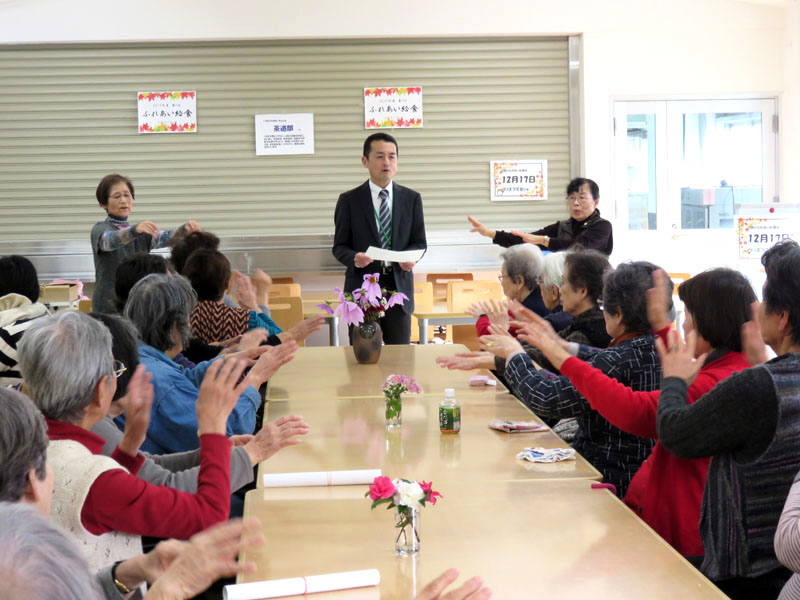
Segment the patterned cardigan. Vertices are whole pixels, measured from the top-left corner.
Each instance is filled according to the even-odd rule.
[[[641,438],[625,432],[612,425],[593,408],[565,376],[544,377],[534,366],[529,356],[522,351],[511,356],[507,362],[505,376],[515,395],[540,418],[548,419],[575,417],[579,425],[573,447],[602,473],[605,481],[615,485],[619,498],[624,496],[631,479],[653,448],[654,440]],[[607,349],[598,349],[580,345],[579,357],[635,391],[650,391],[659,389],[661,377],[661,365],[654,345],[656,336],[648,334],[632,338]]]

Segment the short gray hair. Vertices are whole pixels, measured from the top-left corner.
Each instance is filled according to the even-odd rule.
[[[104,377],[114,378],[111,334],[105,325],[83,313],[70,310],[61,313],[54,317],[37,319],[21,339],[18,349],[18,360],[20,369],[31,398],[45,416],[53,420],[75,423],[79,420],[92,399],[96,385]]]
[[[563,282],[563,274],[566,257],[567,252],[552,252],[544,256],[542,282],[546,289],[556,286],[560,288]]]
[[[137,282],[131,290],[125,308],[125,315],[136,327],[143,342],[163,352],[170,349],[174,344],[172,334],[173,328],[178,332],[185,348],[191,337],[190,312],[196,303],[196,295],[190,284],[184,277],[159,274],[151,274]]]
[[[12,389],[0,388],[0,502],[18,502],[22,499],[30,470],[35,469],[36,476],[40,481],[46,478],[46,456],[48,440],[44,418],[31,400],[26,396]]]
[[[29,600],[99,600],[103,598],[96,581],[78,547],[68,539],[67,535],[32,506],[22,504],[0,503],[0,595],[4,598],[25,598]]]
[[[538,288],[540,278],[542,274],[543,262],[542,253],[538,247],[530,244],[522,244],[511,247],[498,255],[503,259],[506,272],[513,281],[522,276],[526,288],[530,290],[534,290]]]

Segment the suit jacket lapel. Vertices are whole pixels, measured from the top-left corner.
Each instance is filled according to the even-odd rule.
[[[377,242],[376,246],[381,248],[381,237],[377,225],[371,191],[368,180],[362,187],[361,198],[367,221],[374,238]]]

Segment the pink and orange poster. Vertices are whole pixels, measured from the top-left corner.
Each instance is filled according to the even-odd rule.
[[[423,128],[423,100],[421,87],[371,87],[364,89],[364,101],[365,129],[394,128]]]
[[[141,92],[137,93],[138,113],[138,132],[143,134],[160,133],[192,133],[197,131],[197,120],[196,91],[173,91],[171,92]]]

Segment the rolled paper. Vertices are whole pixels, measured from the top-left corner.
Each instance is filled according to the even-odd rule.
[[[376,569],[345,572],[248,583],[224,586],[224,600],[257,600],[275,598],[372,586],[377,586],[380,582],[380,572]]]
[[[270,474],[263,474],[263,487],[291,487],[314,486],[349,485],[372,484],[374,479],[382,474],[380,468],[370,470],[357,470],[335,471],[288,473]]]

